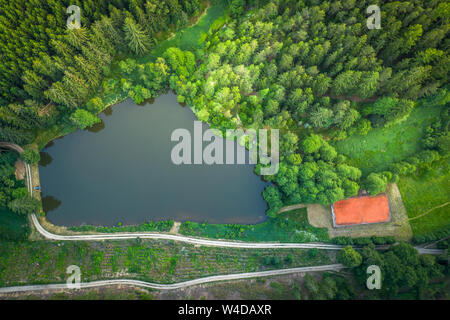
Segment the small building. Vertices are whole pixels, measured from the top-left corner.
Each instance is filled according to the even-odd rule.
[[[380,194],[376,196],[360,196],[338,201],[331,206],[332,211],[333,225],[335,227],[342,227],[346,226],[367,224],[387,222],[391,220],[391,212],[388,198],[386,194]]]

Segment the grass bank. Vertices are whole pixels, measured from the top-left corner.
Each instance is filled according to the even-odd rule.
[[[300,243],[304,242],[325,241],[329,241],[327,228],[317,228],[309,224],[307,214],[307,208],[302,208],[282,213],[273,218],[269,218],[264,222],[253,225],[227,224],[219,224],[197,223],[188,221],[181,224],[179,234],[196,236],[217,239],[229,239],[256,242],[272,241],[287,242],[296,242]]]
[[[126,232],[169,232],[175,222],[172,220],[164,220],[162,221],[151,221],[137,225],[126,225],[122,226],[121,224],[116,226],[109,227],[105,226],[92,226],[88,225],[76,227],[69,227],[68,229],[72,231],[81,232],[98,232],[103,233]]]

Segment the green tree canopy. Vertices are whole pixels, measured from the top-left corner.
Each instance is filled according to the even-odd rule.
[[[34,164],[39,162],[40,160],[40,154],[36,151],[32,149],[25,149],[23,153],[21,155],[22,160],[29,164]]]
[[[358,267],[362,262],[362,257],[360,253],[355,250],[351,246],[347,246],[338,252],[337,259],[338,261],[348,267]]]
[[[27,197],[23,197],[15,199],[8,203],[8,208],[14,212],[15,212],[19,214],[27,214],[36,213],[40,210],[41,205],[40,201],[32,197],[28,196]]]
[[[77,126],[82,130],[95,124],[101,122],[101,120],[95,115],[83,109],[78,109],[70,116],[70,120]]]

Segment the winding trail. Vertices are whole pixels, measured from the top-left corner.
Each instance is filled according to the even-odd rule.
[[[35,214],[31,214],[31,219],[35,227],[40,234],[46,238],[51,240],[68,241],[92,241],[115,240],[133,239],[138,238],[160,240],[170,240],[188,243],[195,245],[199,245],[220,247],[243,248],[263,249],[292,248],[296,248],[309,249],[314,248],[328,250],[340,250],[345,246],[318,242],[316,243],[291,243],[269,242],[251,242],[231,241],[200,238],[162,233],[142,232],[124,233],[102,234],[70,235],[62,235],[54,234],[44,229],[38,220]],[[444,250],[421,248],[423,247],[416,247],[420,254],[443,254]],[[378,250],[388,249],[390,245],[376,246]]]
[[[110,233],[112,234],[103,233],[91,234],[69,235],[61,235],[52,233],[43,228],[35,214],[31,214],[31,219],[38,232],[47,239],[63,241],[92,241],[115,240],[134,239],[138,238],[160,240],[170,240],[188,243],[195,245],[200,245],[220,247],[245,248],[265,249],[270,248],[302,248],[306,249],[313,248],[333,250],[340,250],[343,246],[324,243],[290,243],[268,242],[248,242],[221,240],[210,239],[163,233],[152,232]]]
[[[293,205],[282,207],[278,212],[278,214],[281,213],[293,210],[307,207],[307,205],[305,204],[295,204],[297,205]]]
[[[161,284],[129,279],[123,279],[105,280],[89,282],[84,282],[80,283],[80,289],[90,288],[114,285],[128,285],[161,290],[171,290],[183,288],[191,286],[220,281],[226,281],[252,278],[273,276],[306,272],[331,271],[339,271],[346,267],[341,264],[333,264],[329,265],[283,269],[255,272],[234,274],[220,275],[207,277],[181,282],[170,284]],[[42,290],[53,290],[70,289],[67,284],[58,283],[60,284],[35,285],[17,286],[0,288],[0,294],[5,293],[22,292]]]
[[[418,219],[428,214],[436,209],[444,207],[450,204],[450,202],[447,202],[445,203],[432,208],[427,211],[426,212],[414,217],[407,219],[407,221],[411,221],[417,219]]]

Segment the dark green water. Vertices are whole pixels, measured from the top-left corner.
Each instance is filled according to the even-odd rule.
[[[213,223],[256,223],[264,220],[266,204],[260,195],[266,184],[253,172],[253,165],[174,165],[171,160],[171,150],[178,142],[171,142],[171,133],[178,128],[185,128],[193,134],[195,116],[190,109],[179,105],[174,94],[168,93],[157,98],[154,102],[139,106],[129,100],[114,106],[101,116],[103,122],[90,130],[78,131],[55,141],[45,148],[41,154],[40,175],[44,209],[50,222],[63,226],[98,225],[112,226],[120,222],[127,225],[138,224],[149,220],[206,221]]]

